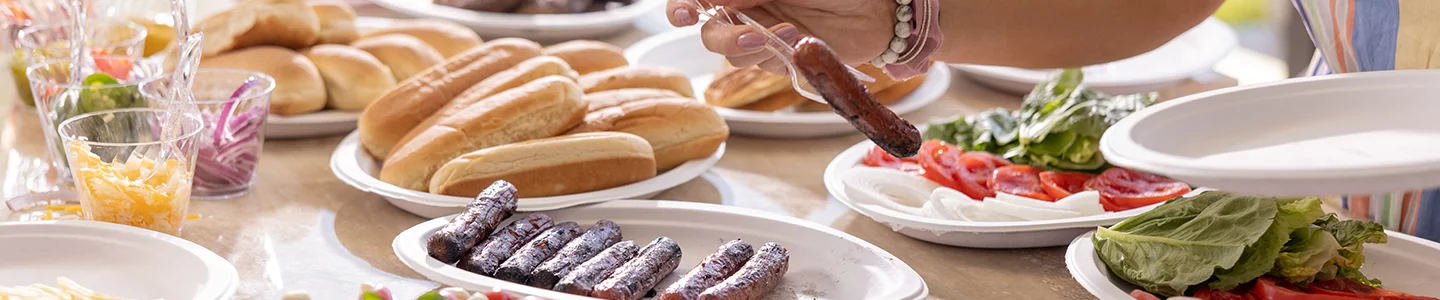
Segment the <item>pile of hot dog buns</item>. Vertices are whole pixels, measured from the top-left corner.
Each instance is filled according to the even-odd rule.
[[[714,106],[751,111],[770,112],[828,112],[832,109],[825,104],[809,100],[795,91],[789,77],[782,76],[767,72],[756,67],[735,68],[727,65],[710,84],[704,94],[705,101]],[[919,76],[902,81],[892,79],[876,67],[867,64],[855,67],[876,80],[865,85],[882,104],[889,105],[901,99],[919,87],[926,80],[924,75]]]
[[[492,182],[503,178],[520,188],[520,197],[541,197],[586,192],[620,186],[647,179],[687,161],[712,155],[730,132],[721,118],[707,104],[694,99],[687,76],[675,70],[629,65],[618,47],[595,41],[573,41],[545,47],[528,40],[503,37],[453,55],[383,94],[361,114],[357,130],[363,147],[375,158],[384,161],[378,179],[403,188],[438,194],[473,197]]]
[[[567,14],[613,10],[631,4],[633,0],[435,0],[436,4],[475,11],[486,12],[525,14]]]
[[[347,4],[339,1],[306,3],[302,0],[244,0],[227,10],[205,19],[193,26],[195,31],[204,32],[202,68],[230,68],[263,72],[275,78],[276,86],[272,95],[270,112],[279,115],[295,115],[329,109],[358,112],[388,91],[424,70],[481,43],[480,36],[460,25],[440,21],[418,20],[397,21],[384,30],[360,33],[355,26],[356,12]]]

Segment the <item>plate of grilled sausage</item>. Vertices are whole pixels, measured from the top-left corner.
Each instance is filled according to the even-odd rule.
[[[515,186],[498,180],[474,199],[462,213],[421,223],[399,234],[393,242],[395,253],[404,264],[439,284],[471,289],[501,288],[521,295],[552,299],[826,299],[922,299],[928,295],[928,287],[918,273],[888,252],[846,233],[806,221],[743,208],[677,201],[621,200],[538,213],[516,214]]]

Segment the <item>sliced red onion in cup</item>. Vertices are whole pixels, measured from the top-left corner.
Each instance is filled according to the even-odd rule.
[[[222,108],[218,116],[205,116],[206,122],[212,122],[214,131],[210,143],[201,143],[198,151],[195,175],[195,184],[198,191],[236,188],[249,184],[254,175],[261,148],[261,126],[267,114],[265,107],[256,106],[242,112],[236,112],[237,100],[252,96],[262,91],[261,87],[262,81],[253,78],[241,85],[230,97],[231,102],[227,102]]]

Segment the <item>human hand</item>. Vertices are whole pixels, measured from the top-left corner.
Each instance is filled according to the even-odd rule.
[[[846,64],[853,65],[866,63],[883,53],[894,35],[896,2],[889,0],[698,0],[738,10],[766,27],[777,36],[791,44],[797,42],[802,34],[814,36],[825,41]],[[764,50],[766,37],[752,27],[739,24],[730,27],[712,19],[702,26],[702,40],[708,50],[726,56],[732,65],[739,67],[758,65],[763,69],[779,74],[786,74],[788,69],[768,51]],[[671,24],[678,27],[694,25],[699,21],[695,0],[669,0],[666,11]]]

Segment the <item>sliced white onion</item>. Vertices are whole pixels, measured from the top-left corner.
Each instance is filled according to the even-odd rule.
[[[929,197],[932,191],[940,186],[924,178],[893,169],[866,167],[857,167],[844,172],[841,177],[847,195],[854,201],[881,206],[902,212],[917,215],[921,215],[920,209]]]
[[[966,217],[963,211],[971,205],[969,202],[975,202],[974,207],[978,207],[980,202],[970,198],[962,193],[946,187],[941,187],[934,190],[929,199],[922,207],[923,216],[947,220],[974,221]]]
[[[1078,212],[1086,216],[1104,214],[1105,212],[1103,205],[1100,202],[1100,196],[1097,191],[1082,191],[1063,198],[1052,203],[1044,201],[1036,201],[1043,202],[1050,205],[1055,209],[1065,210]]]
[[[1002,193],[998,193],[995,198],[988,199],[983,202],[986,210],[1019,218],[1032,221],[1047,220],[1082,217],[1084,215],[1078,212],[1064,210],[1041,208],[1030,206],[1025,202],[1038,201],[1034,199]]]

